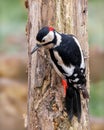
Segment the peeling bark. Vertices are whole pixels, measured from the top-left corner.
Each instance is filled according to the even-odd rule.
[[[85,101],[82,97],[82,114],[81,121],[79,124],[75,116],[72,122],[70,123],[64,110],[64,98],[63,89],[61,84],[60,79],[53,69],[50,62],[49,57],[49,52],[43,49],[42,50],[38,50],[38,52],[31,56],[30,53],[32,49],[36,43],[36,39],[35,38],[38,31],[41,27],[46,26],[53,26],[57,31],[67,33],[72,33],[76,35],[81,43],[81,45],[87,56],[88,54],[87,32],[86,25],[87,27],[87,0],[34,0],[28,0],[28,4],[26,1],[26,5],[28,5],[28,21],[26,29],[27,33],[28,43],[28,60],[29,58],[28,65],[28,130],[88,130],[89,128],[88,107],[88,101]],[[87,72],[86,70],[87,76],[87,82],[88,80],[87,86],[89,90],[89,76],[88,63],[88,59],[86,60]]]

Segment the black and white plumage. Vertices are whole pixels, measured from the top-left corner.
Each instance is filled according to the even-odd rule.
[[[38,48],[43,47],[43,46],[48,48],[50,53],[50,55],[54,68],[60,77],[66,79],[68,86],[66,90],[65,104],[68,115],[70,120],[72,119],[73,115],[77,116],[78,118],[78,120],[80,120],[81,114],[81,104],[80,91],[85,99],[89,97],[88,93],[86,89],[86,81],[85,68],[86,70],[84,58],[81,47],[77,39],[74,35],[61,34],[56,31],[51,27],[43,27],[38,33],[36,38],[39,43],[36,46],[31,53],[31,54],[35,52]]]

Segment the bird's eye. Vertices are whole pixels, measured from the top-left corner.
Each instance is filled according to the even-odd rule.
[[[45,42],[44,38],[42,41],[43,42]]]

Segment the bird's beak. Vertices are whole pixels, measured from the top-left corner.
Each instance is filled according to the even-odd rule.
[[[36,44],[36,45],[31,52],[31,55],[39,48],[43,45]]]

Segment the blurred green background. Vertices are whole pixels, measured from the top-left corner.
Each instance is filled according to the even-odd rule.
[[[25,43],[21,42],[23,41],[21,40],[25,38],[25,28],[27,16],[27,12],[24,6],[24,0],[1,0],[0,3],[0,27],[1,25],[0,34],[0,52],[5,53],[3,52],[10,54],[10,53],[15,54],[13,53],[18,53],[18,51],[22,51],[23,48],[23,51],[27,48],[24,48],[23,47]]]
[[[91,78],[91,91],[90,108],[90,114],[94,116],[103,117],[104,117],[104,93],[103,95],[104,89],[104,0],[89,0],[88,3],[88,35],[88,39],[90,46],[90,60]]]
[[[0,67],[0,99],[1,101],[0,106],[1,108],[0,113],[1,117],[0,122],[0,130],[22,130],[24,129],[23,122],[23,117],[25,117],[26,110],[27,84],[27,45],[25,33],[25,28],[27,20],[27,11],[24,6],[24,0],[1,0],[0,3]],[[89,0],[88,3],[88,34],[89,38],[88,39],[90,47],[90,66],[91,80],[90,78],[91,84],[91,89],[90,91],[91,95],[90,97],[89,112],[91,116],[92,117],[96,118],[95,123],[97,119],[100,119],[104,124],[103,116],[104,118],[104,93],[103,95],[104,89],[104,0]],[[8,120],[5,127],[5,119]],[[3,108],[7,107],[7,109]],[[91,129],[95,129],[97,128],[93,128]]]

